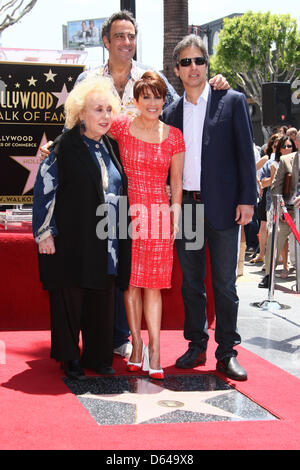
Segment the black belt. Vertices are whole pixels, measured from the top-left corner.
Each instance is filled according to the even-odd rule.
[[[202,199],[201,192],[199,191],[192,191],[184,190],[183,188],[183,195],[184,195],[191,198],[196,201],[200,201],[201,203]]]

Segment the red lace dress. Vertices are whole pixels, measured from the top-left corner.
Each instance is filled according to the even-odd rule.
[[[171,278],[173,262],[173,245],[171,241],[170,205],[166,190],[166,183],[172,155],[185,151],[185,147],[182,132],[171,125],[168,137],[160,144],[144,142],[131,135],[129,129],[131,118],[123,115],[117,118],[113,123],[110,130],[111,134],[118,142],[122,164],[128,179],[128,192],[131,215],[132,243],[132,255],[130,284],[137,287],[161,289],[171,287]]]

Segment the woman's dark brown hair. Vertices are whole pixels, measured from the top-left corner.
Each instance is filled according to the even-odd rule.
[[[265,154],[266,154],[270,157],[273,152],[273,148],[274,142],[278,141],[280,137],[278,134],[274,134],[269,138],[266,149],[265,150]]]
[[[281,150],[282,148],[286,143],[288,140],[291,144],[290,153],[295,152],[297,149],[295,144],[292,139],[285,135],[280,138],[277,144],[276,150],[275,153],[275,159],[278,163],[280,160],[280,158],[282,154]]]

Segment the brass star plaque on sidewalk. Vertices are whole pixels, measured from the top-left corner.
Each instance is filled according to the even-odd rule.
[[[205,374],[199,375],[166,376],[163,381],[153,380],[146,376],[123,377],[92,377],[82,382],[65,378],[64,381],[71,391],[99,424],[103,425],[189,422],[214,421],[274,420],[276,417],[214,375]]]

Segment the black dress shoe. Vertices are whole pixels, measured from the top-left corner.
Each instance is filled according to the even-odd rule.
[[[110,366],[102,365],[104,366],[100,366],[95,369],[94,370],[98,373],[102,375],[111,375],[115,374],[115,370]]]
[[[270,283],[269,275],[266,275],[261,281],[258,285],[259,288],[269,288],[269,281]]]
[[[186,351],[187,352],[177,359],[176,363],[176,367],[181,368],[188,369],[193,368],[199,365],[204,365],[206,361],[206,353],[205,351],[201,351],[199,348],[195,347],[191,347]]]
[[[86,378],[84,371],[81,366],[79,360],[71,360],[73,361],[69,361],[63,362],[62,366],[65,372],[66,376],[72,379],[79,380],[85,380]]]
[[[226,357],[222,360],[217,361],[217,367],[216,365],[217,370],[221,372],[231,379],[239,381],[243,381],[247,380],[247,373],[241,366],[237,360],[235,356],[232,357]]]

